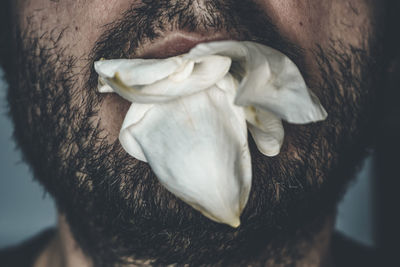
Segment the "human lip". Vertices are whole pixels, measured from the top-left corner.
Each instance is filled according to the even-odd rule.
[[[180,55],[188,52],[199,43],[215,41],[226,40],[238,40],[241,38],[224,33],[218,33],[207,35],[201,33],[185,32],[172,32],[164,35],[163,37],[159,38],[152,42],[147,44],[143,44],[138,50],[134,57],[139,58],[146,58],[144,59],[156,58],[160,59]]]

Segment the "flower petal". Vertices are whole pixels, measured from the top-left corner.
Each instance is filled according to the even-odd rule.
[[[192,58],[214,54],[231,57],[233,61],[231,71],[236,77],[240,79],[240,84],[235,102],[237,105],[246,106],[254,106],[272,112],[281,118],[292,123],[305,123],[322,120],[326,118],[327,114],[317,98],[311,91],[309,91],[301,74],[297,67],[287,56],[276,50],[267,46],[252,42],[220,41],[221,42],[204,43],[200,44],[191,50],[189,54]]]
[[[229,70],[231,62],[230,58],[214,55],[206,57],[200,58],[194,61],[193,67],[184,60],[181,61],[182,65],[177,67],[174,71],[179,70],[180,72],[171,74],[171,77],[165,77],[147,85],[143,85],[139,84],[135,85],[131,84],[129,85],[124,82],[119,71],[116,71],[113,77],[102,76],[105,82],[117,93],[122,97],[131,102],[142,103],[153,103],[170,101],[179,97],[189,95],[208,88],[224,77]],[[153,69],[146,65],[146,69],[156,74],[159,70],[164,71],[164,65],[159,64],[155,64]],[[100,71],[103,61],[98,61],[98,72],[101,76],[104,72]],[[190,75],[187,74],[192,70]],[[110,70],[107,75],[112,72]],[[182,78],[187,77],[186,80]],[[135,61],[136,59],[130,60]]]
[[[153,104],[140,104],[132,103],[125,117],[120,131],[119,140],[122,146],[126,152],[137,159],[142,161],[147,162],[147,160],[143,152],[141,145],[137,141],[131,134],[130,129],[133,129],[137,124],[141,122],[143,118],[146,114],[153,106]]]
[[[272,113],[252,106],[243,108],[245,113],[248,126],[250,132],[260,152],[267,156],[276,156],[280,151],[283,142],[284,134],[284,130],[282,124],[281,119]],[[235,97],[238,86],[238,82],[232,75],[228,73],[225,77],[216,84],[219,88],[223,90],[233,98]]]
[[[98,78],[98,84],[97,88],[100,93],[114,93],[114,92],[113,88],[108,85],[104,79],[100,76]]]
[[[292,123],[305,123],[322,120],[326,119],[327,113],[317,99],[311,95],[300,72],[294,63],[286,56],[278,51],[271,48],[254,43],[246,43],[249,50],[248,67],[248,77],[244,78],[240,86],[236,100],[236,104],[244,106],[254,106],[274,113],[281,118]],[[262,75],[263,72],[271,74],[267,76]],[[268,61],[268,65],[262,63]]]
[[[251,184],[251,164],[247,141],[247,134],[245,116],[241,108],[234,106],[232,97],[227,97],[226,93],[215,86],[199,93],[172,101],[155,105],[149,109],[140,120],[133,119],[133,124],[129,125],[130,117],[141,104],[134,105],[127,115],[124,123],[127,127],[123,128],[121,135],[130,135],[141,148],[145,157],[159,180],[167,189],[212,220],[229,224],[235,228],[240,224],[239,217],[247,201]],[[129,153],[133,154],[127,139],[122,138],[121,142]],[[138,151],[135,144],[132,151]]]
[[[281,119],[272,113],[267,111],[252,107],[247,107],[249,108],[245,108],[246,115],[246,119],[248,123],[248,127],[251,134],[260,152],[267,156],[276,156],[280,151],[283,141],[284,135],[284,131]]]
[[[123,59],[103,60],[97,61],[93,64],[95,69],[98,74],[106,79],[114,77],[117,72],[121,80],[125,85],[129,86],[150,84],[167,77],[176,71],[184,62],[183,57],[172,57],[165,59]]]

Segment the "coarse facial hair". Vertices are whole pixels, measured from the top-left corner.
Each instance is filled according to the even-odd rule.
[[[333,40],[331,47],[315,49],[315,60],[319,63],[322,77],[321,82],[306,81],[328,111],[329,117],[325,122],[301,126],[284,124],[286,136],[280,155],[271,158],[261,155],[250,138],[253,169],[253,183],[249,201],[241,218],[242,226],[236,229],[210,221],[165,190],[158,182],[148,165],[129,156],[117,142],[109,144],[95,118],[104,97],[96,92],[95,83],[96,77],[90,65],[100,57],[111,58],[133,57],[136,48],[145,40],[152,40],[169,27],[176,29],[207,31],[235,31],[241,39],[256,41],[276,48],[282,51],[298,64],[306,77],[300,50],[279,35],[268,18],[249,1],[211,1],[201,16],[193,11],[191,1],[161,1],[156,4],[150,2],[135,6],[124,15],[124,19],[109,25],[93,49],[86,71],[86,88],[77,87],[78,78],[74,75],[77,59],[69,56],[51,33],[39,37],[33,25],[25,31],[17,31],[14,66],[7,70],[9,85],[8,96],[11,115],[15,125],[15,137],[36,177],[55,198],[59,211],[65,215],[77,242],[94,261],[95,266],[110,266],[136,259],[154,259],[155,264],[185,263],[194,264],[212,264],[244,261],[255,257],[262,249],[269,248],[268,253],[278,261],[289,265],[299,256],[292,247],[294,240],[313,235],[319,228],[320,219],[333,212],[340,193],[364,154],[370,117],[373,110],[373,89],[379,72],[373,59],[374,40],[367,40],[364,48],[349,47],[344,40]],[[282,247],[287,248],[285,253],[279,252]]]

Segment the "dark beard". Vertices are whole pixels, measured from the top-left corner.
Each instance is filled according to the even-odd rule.
[[[74,71],[76,59],[67,55],[51,33],[40,37],[33,28],[25,32],[18,32],[15,47],[15,65],[6,71],[10,86],[8,93],[10,112],[15,125],[15,138],[36,177],[54,197],[60,212],[65,214],[75,238],[84,251],[94,260],[95,266],[109,266],[127,261],[129,256],[138,259],[154,259],[156,264],[185,263],[194,264],[231,264],[255,259],[262,249],[268,248],[268,257],[289,264],[303,255],[295,247],[296,241],[311,237],[320,230],[321,223],[326,216],[333,213],[340,194],[365,154],[374,106],[373,88],[379,75],[378,64],[374,62],[375,40],[368,40],[362,49],[348,46],[336,40],[330,48],[315,50],[315,58],[320,64],[322,82],[317,84],[309,81],[309,85],[318,96],[329,113],[328,121],[301,126],[285,124],[285,141],[280,154],[272,158],[262,156],[250,139],[253,168],[253,183],[249,201],[241,218],[242,226],[236,229],[210,221],[164,189],[146,164],[129,157],[117,141],[112,145],[101,135],[102,129],[92,123],[103,97],[95,92],[95,77],[91,65],[86,88],[78,88]],[[192,11],[190,1],[159,1],[156,5],[151,3],[133,7],[125,15],[126,19],[111,25],[97,43],[89,63],[101,57],[111,58],[132,57],[141,41],[154,39],[165,29],[163,25],[172,25],[174,29],[226,31],[236,31],[240,38],[256,41],[279,49],[291,57],[299,66],[303,66],[301,52],[279,35],[269,21],[251,1],[211,1],[203,19]],[[284,246],[287,252],[280,253]]]

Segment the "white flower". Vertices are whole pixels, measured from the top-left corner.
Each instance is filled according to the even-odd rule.
[[[324,120],[327,114],[317,99],[307,87],[298,69],[292,61],[283,54],[269,47],[253,42],[221,41],[199,44],[186,54],[164,59],[127,59],[105,60],[95,62],[95,69],[99,75],[99,92],[115,92],[132,103],[123,123],[119,139],[124,149],[135,158],[149,163],[159,180],[168,190],[212,220],[236,227],[240,225],[240,216],[247,202],[251,185],[251,160],[248,146],[247,127],[261,152],[269,157],[279,154],[284,135],[281,119],[294,123],[306,123]]]

